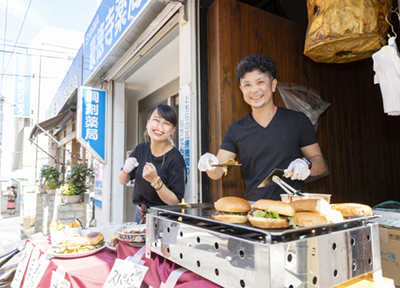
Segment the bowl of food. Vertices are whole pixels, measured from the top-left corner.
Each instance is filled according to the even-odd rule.
[[[281,194],[281,201],[287,203],[288,203],[299,200],[310,199],[323,199],[330,203],[331,198],[331,194],[327,194],[311,193],[303,193],[303,196],[299,196],[295,195],[292,196],[287,194]]]
[[[122,242],[131,243],[144,243],[146,238],[146,224],[141,224],[139,225],[123,226],[119,228],[116,232],[118,236],[118,240]]]

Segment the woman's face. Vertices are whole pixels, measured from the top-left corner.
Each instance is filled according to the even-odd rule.
[[[147,131],[149,136],[152,140],[153,141],[165,141],[174,133],[175,129],[172,124],[163,118],[158,114],[158,110],[155,110],[152,114],[150,118],[147,122]]]

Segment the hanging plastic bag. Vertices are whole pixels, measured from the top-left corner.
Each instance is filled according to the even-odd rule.
[[[305,87],[301,85],[296,84],[278,83],[277,87],[280,94],[287,108],[297,111],[302,112],[309,118],[314,128],[314,131],[317,132],[318,126],[318,119],[321,114],[330,106],[330,103],[324,102],[318,94],[317,92],[310,88]]]

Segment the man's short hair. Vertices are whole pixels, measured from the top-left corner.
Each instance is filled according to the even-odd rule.
[[[245,57],[241,60],[237,67],[236,72],[236,79],[240,85],[240,81],[246,73],[252,72],[257,70],[268,75],[271,81],[276,78],[277,70],[275,62],[269,57],[264,55],[257,54],[253,54]]]
[[[14,189],[15,189],[15,186],[12,186],[9,188]]]

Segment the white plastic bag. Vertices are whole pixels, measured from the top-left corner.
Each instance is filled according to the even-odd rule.
[[[315,132],[317,132],[318,124],[318,119],[321,114],[330,106],[330,103],[324,102],[318,94],[317,92],[310,88],[300,85],[296,84],[278,83],[277,87],[282,98],[287,108],[293,110],[297,111],[302,112],[309,118],[312,123]]]

